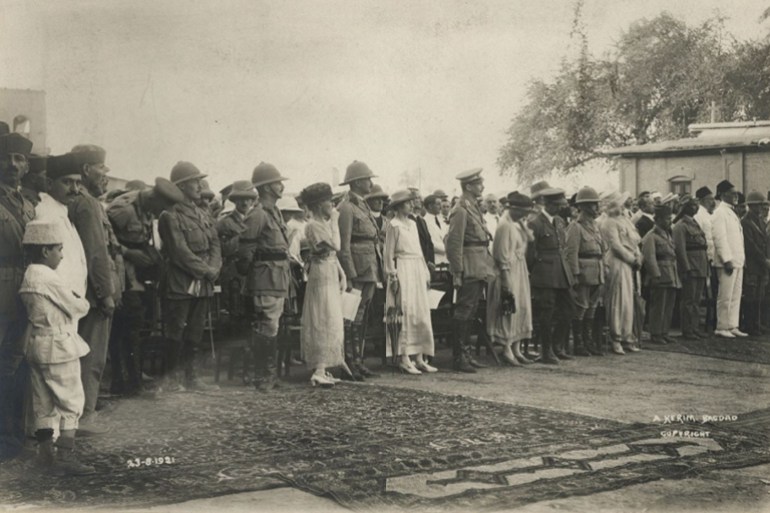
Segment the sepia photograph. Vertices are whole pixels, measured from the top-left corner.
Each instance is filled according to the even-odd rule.
[[[245,513],[493,513],[770,513],[770,0],[0,0],[0,512]]]

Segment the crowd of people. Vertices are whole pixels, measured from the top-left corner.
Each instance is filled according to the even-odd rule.
[[[199,376],[202,338],[214,294],[232,318],[247,317],[255,388],[266,393],[277,386],[281,320],[289,311],[300,320],[300,359],[309,368],[313,386],[332,387],[342,379],[363,380],[377,375],[365,365],[365,345],[372,315],[387,325],[384,353],[397,359],[398,369],[410,375],[436,372],[431,288],[451,296],[452,369],[470,374],[485,366],[472,350],[472,336],[487,336],[499,359],[509,365],[554,364],[575,358],[640,351],[643,330],[649,331],[651,344],[670,344],[675,302],[683,337],[697,339],[713,334],[728,339],[764,333],[769,260],[768,202],[762,193],[741,194],[727,181],[684,196],[644,192],[635,199],[620,191],[602,195],[587,185],[571,196],[543,181],[504,195],[485,195],[481,168],[458,174],[460,195],[451,198],[440,189],[423,197],[418,189],[399,190],[390,195],[372,181],[376,176],[363,161],[348,165],[341,194],[328,183],[309,184],[295,198],[284,195],[284,177],[274,165],[262,162],[255,167],[250,180],[236,180],[217,197],[196,165],[181,161],[151,186],[135,180],[119,191],[107,191],[106,151],[96,145],[80,144],[66,154],[44,157],[32,153],[32,142],[17,133],[0,134],[0,408],[4,456],[32,448],[40,465],[67,475],[93,472],[75,457],[75,436],[103,434],[96,405],[108,358],[113,392],[125,395],[145,393],[141,363],[141,329],[148,311],[147,288],[154,288],[160,301],[165,365],[153,388],[156,394],[215,388]],[[358,304],[353,315],[345,314],[345,301],[354,295]],[[705,296],[706,316],[699,313]]]

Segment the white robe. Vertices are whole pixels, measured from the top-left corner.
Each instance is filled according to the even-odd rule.
[[[66,285],[83,299],[86,295],[87,280],[88,274],[86,256],[81,240],[76,229],[69,219],[67,206],[57,201],[47,193],[40,193],[41,201],[35,208],[36,215],[35,220],[43,221],[56,224],[58,232],[62,235],[63,245],[63,259],[56,271]]]

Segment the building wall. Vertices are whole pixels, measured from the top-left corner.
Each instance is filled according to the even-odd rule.
[[[747,152],[744,157],[744,168],[745,192],[756,190],[766,194],[770,191],[770,153],[766,152]]]
[[[33,144],[33,153],[42,154],[47,154],[48,150],[46,146],[46,115],[45,92],[41,91],[16,89],[0,88],[0,121],[6,122],[13,131],[13,119],[18,115],[25,115],[30,121],[30,132],[29,137]]]
[[[756,154],[764,157],[752,160],[753,168],[769,170],[763,175],[755,170],[744,172],[744,155],[739,152],[713,155],[674,155],[666,157],[632,157],[619,159],[620,177],[620,189],[628,191],[635,195],[642,191],[658,191],[664,194],[671,192],[671,184],[669,180],[674,177],[683,176],[691,179],[691,193],[705,185],[714,191],[718,182],[726,178],[732,181],[739,190],[743,190],[744,174],[748,181],[759,180],[759,176],[766,180],[770,189],[770,153]]]

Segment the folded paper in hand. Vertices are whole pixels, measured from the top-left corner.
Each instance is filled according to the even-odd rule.
[[[354,321],[361,301],[361,291],[354,289],[350,292],[343,292],[342,297],[342,306],[343,318],[347,320]]]
[[[445,297],[446,291],[439,290],[433,289],[428,289],[428,302],[431,310],[437,309],[441,300]]]

